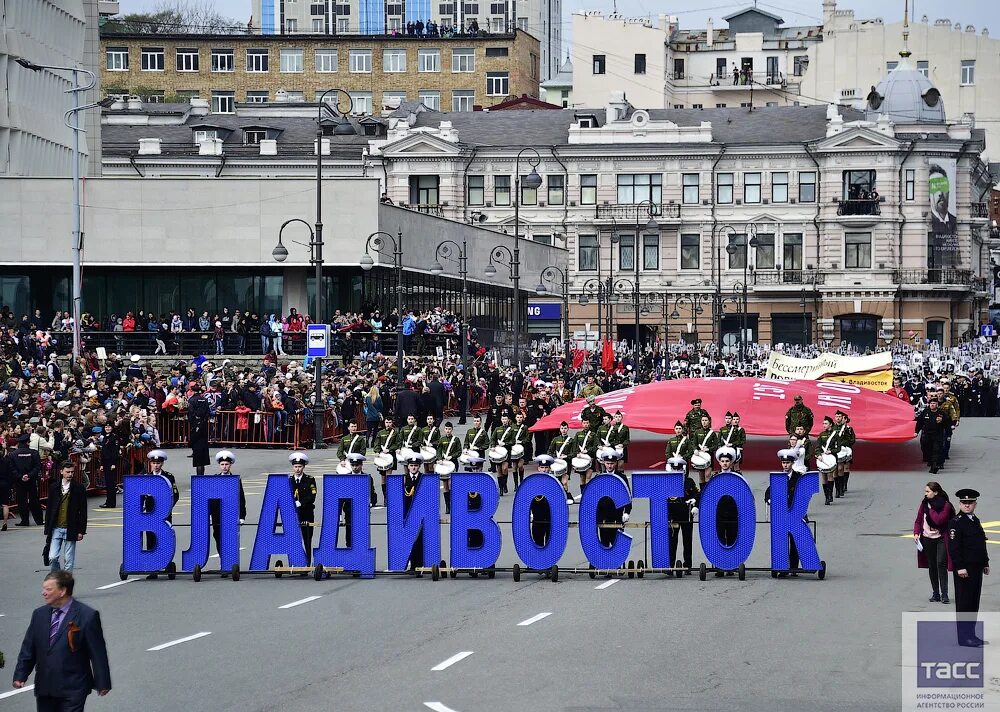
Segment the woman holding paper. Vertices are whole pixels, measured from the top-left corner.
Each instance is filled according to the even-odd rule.
[[[949,603],[948,590],[948,563],[947,544],[944,533],[951,518],[956,514],[953,506],[939,483],[932,481],[926,484],[923,498],[919,506],[913,529],[913,534],[917,550],[918,568],[928,568],[932,591],[930,602]]]

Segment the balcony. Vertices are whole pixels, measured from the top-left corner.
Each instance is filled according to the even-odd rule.
[[[774,74],[766,72],[752,72],[750,73],[741,73],[735,83],[732,73],[721,77],[712,76],[710,80],[712,91],[718,92],[737,91],[749,91],[752,85],[761,85],[779,88],[787,87],[787,80],[782,73]]]
[[[650,217],[659,218],[680,219],[680,204],[671,203],[666,205],[632,204],[605,204],[596,206],[595,218],[599,220],[634,221],[646,219]]]
[[[877,216],[881,214],[880,209],[880,204],[878,199],[850,199],[839,201],[837,214],[840,216]]]
[[[431,215],[439,216],[443,216],[443,206],[436,204],[423,204],[401,203],[400,206],[406,209]]]
[[[988,203],[984,202],[979,202],[970,204],[970,213],[972,218],[984,219],[989,217]]]
[[[825,274],[815,269],[801,270],[803,269],[763,270],[757,269],[752,274],[752,281],[754,285],[820,285],[825,283]]]
[[[963,286],[970,287],[976,291],[986,291],[986,279],[974,276],[971,270],[967,270],[948,268],[930,268],[922,270],[896,270],[893,274],[894,281],[898,284],[906,286],[915,285],[930,285]]]

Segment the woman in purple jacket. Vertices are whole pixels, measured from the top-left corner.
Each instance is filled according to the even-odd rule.
[[[913,528],[914,539],[917,544],[917,562],[919,568],[928,568],[932,591],[930,602],[949,603],[947,573],[949,566],[946,538],[948,523],[955,514],[954,508],[939,483],[932,481],[925,485],[925,495],[920,504]]]

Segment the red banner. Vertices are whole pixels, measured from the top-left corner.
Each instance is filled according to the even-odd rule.
[[[740,413],[742,427],[751,435],[785,436],[785,414],[794,403],[794,396],[801,395],[805,405],[813,411],[814,419],[813,436],[821,432],[823,415],[833,416],[838,409],[848,414],[858,440],[882,442],[903,442],[914,438],[914,411],[910,404],[892,396],[846,383],[827,381],[774,381],[750,378],[705,378],[668,380],[615,391],[598,396],[595,402],[611,413],[622,411],[625,424],[631,428],[661,433],[672,433],[674,424],[690,410],[692,398],[703,398],[702,407],[710,413],[714,430],[723,425],[726,411]],[[587,402],[579,399],[558,408],[535,424],[530,430],[556,430],[564,419],[573,428],[580,428],[580,412]]]

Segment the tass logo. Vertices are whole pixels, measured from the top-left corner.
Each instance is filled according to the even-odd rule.
[[[977,633],[981,637],[982,623],[959,623],[947,621],[917,621],[917,688],[984,688],[983,664],[984,656],[982,648],[959,646],[958,641],[959,634],[964,634],[963,626],[974,627]]]

